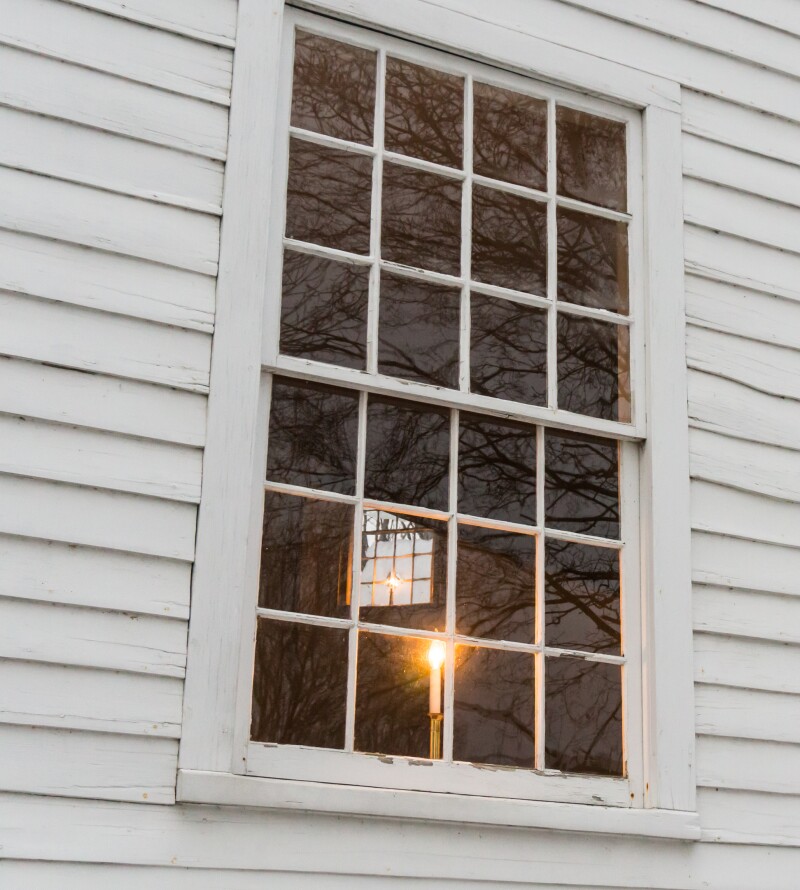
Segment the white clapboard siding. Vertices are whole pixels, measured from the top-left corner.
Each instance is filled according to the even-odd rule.
[[[199,447],[204,443],[206,399],[203,395],[96,374],[91,374],[14,359],[0,357],[0,412],[89,427]]]
[[[219,215],[221,211],[223,168],[222,162],[68,122],[0,106],[0,165],[27,171],[164,203]]]
[[[5,658],[108,669],[175,677],[184,676],[186,657],[186,625],[184,621],[136,614],[103,611],[0,596],[0,657]]]
[[[695,693],[696,722],[698,734],[740,739],[750,739],[791,743],[800,746],[800,696],[710,685],[698,684]]]
[[[232,55],[230,51],[213,45],[140,25],[57,0],[0,0],[0,41],[8,44],[154,86],[224,104],[229,103],[232,74]]]
[[[782,794],[800,795],[800,745],[786,744],[747,739],[737,739],[700,736],[697,740],[697,777],[699,787],[717,787]]]
[[[797,547],[789,548],[694,531],[692,535],[692,572],[694,582],[796,596],[800,595],[800,551]]]
[[[720,841],[730,844],[751,844],[800,846],[800,809],[796,796],[700,788],[698,792],[698,804],[704,840],[713,842]],[[768,867],[764,874],[772,882],[774,871]],[[763,886],[763,879],[752,884],[753,888]],[[794,874],[794,866],[790,866],[790,873]],[[736,848],[726,847],[722,849],[730,850]]]
[[[0,659],[0,723],[31,725],[175,738],[179,737],[182,697],[182,681],[175,678],[4,659]]]
[[[694,628],[699,631],[755,638],[780,642],[800,644],[800,597],[697,584],[693,592]]]
[[[190,561],[193,557],[196,514],[196,506],[162,499],[94,489],[20,477],[0,475],[0,533],[18,535]]]
[[[203,392],[207,392],[210,364],[211,337],[207,334],[72,306],[66,304],[0,291],[0,354],[82,370],[108,374]]]
[[[219,245],[219,220],[207,214],[148,201],[9,168],[0,167],[0,227],[137,257],[209,275],[216,273]]]
[[[0,45],[0,70],[4,71],[0,84],[0,104],[75,122],[221,160],[225,159],[227,136],[227,109],[223,106],[127,80],[15,48]]]
[[[147,738],[22,726],[0,725],[0,750],[4,751],[0,763],[0,786],[2,790],[86,798],[168,804],[175,802],[174,775],[177,763],[177,742],[171,739]]]
[[[775,28],[800,36],[800,10],[794,0],[761,0],[757,3],[753,3],[749,0],[697,0],[703,4],[723,10],[733,12],[752,21],[762,22]]]
[[[187,562],[149,557],[133,554],[0,534],[0,595],[37,601],[68,604],[133,613],[188,619],[191,565]]]
[[[695,633],[695,675],[697,682],[717,685],[795,694],[800,693],[800,646],[707,634]]]
[[[48,423],[0,414],[0,472],[141,494],[194,503],[199,503],[202,466],[202,453],[199,449],[132,438],[68,425]]]

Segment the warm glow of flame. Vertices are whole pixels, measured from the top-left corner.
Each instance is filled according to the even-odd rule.
[[[446,648],[444,642],[437,640],[433,640],[431,643],[428,653],[428,660],[431,667],[434,671],[440,669],[444,662],[446,654]]]
[[[386,586],[389,587],[392,592],[396,591],[403,583],[403,580],[397,576],[393,569],[392,571],[385,581]]]

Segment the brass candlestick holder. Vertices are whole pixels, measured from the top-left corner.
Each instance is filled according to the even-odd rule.
[[[442,755],[442,737],[443,715],[440,713],[429,713],[430,721],[430,759],[434,760],[441,759]]]

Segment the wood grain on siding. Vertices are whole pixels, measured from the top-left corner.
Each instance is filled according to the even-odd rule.
[[[692,538],[693,568],[693,580],[698,583],[795,596],[800,595],[800,552],[797,547],[788,548],[694,531]]]
[[[716,685],[794,694],[800,694],[800,646],[730,637],[695,633],[695,677],[697,682]]]
[[[796,797],[786,795],[736,791],[709,788],[698,790],[698,802],[703,828],[703,838],[708,841],[744,845],[769,845],[800,846],[800,808]],[[774,868],[765,863],[766,873],[772,883]],[[757,879],[752,887],[759,887],[761,883]],[[731,886],[736,886],[732,877]],[[724,850],[736,849],[728,846]],[[790,864],[790,872],[795,868]]]
[[[800,696],[729,687],[697,684],[695,701],[697,729],[699,734],[739,739],[749,739],[790,743],[800,747]],[[756,753],[757,758],[764,757],[763,753]]]
[[[800,745],[779,743],[769,741],[701,736],[697,739],[698,783],[699,787],[713,787],[791,795],[800,795]]]

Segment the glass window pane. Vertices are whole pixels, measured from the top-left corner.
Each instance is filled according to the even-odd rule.
[[[544,203],[497,190],[475,185],[473,189],[472,218],[472,276],[473,280],[542,296],[546,295],[547,243],[546,208]]]
[[[627,314],[629,310],[628,248],[627,224],[574,211],[558,209],[558,299],[577,304]]]
[[[445,630],[446,616],[447,552],[447,522],[365,508],[363,518],[360,587],[360,620],[364,622],[428,630]]]
[[[342,749],[345,737],[348,643],[348,631],[291,623],[260,618],[258,622],[253,688],[251,738],[255,741]]]
[[[421,407],[413,402],[370,396],[368,403],[365,486],[365,498],[443,510],[448,509],[449,411],[431,406]]]
[[[360,254],[368,254],[370,249],[372,158],[291,138],[285,233],[287,237]]]
[[[617,442],[577,434],[555,433],[547,430],[545,441],[545,475],[546,481],[545,504],[546,525],[551,528],[612,538],[619,538],[620,507],[619,502],[619,448]]]
[[[547,646],[617,655],[621,653],[620,640],[620,579],[619,554],[618,550],[552,540],[546,542],[545,593],[545,641]]]
[[[468,636],[533,644],[534,638],[536,537],[460,524],[458,531],[456,622],[457,633]]]
[[[355,747],[358,751],[423,758],[430,757],[430,720],[429,716],[431,675],[432,671],[428,658],[431,641],[362,631],[359,635],[356,700]],[[441,685],[444,691],[444,680],[442,676]],[[442,703],[447,699],[442,694]]]
[[[478,647],[461,645],[456,648],[453,754],[455,760],[530,768],[535,766],[534,667],[534,657],[527,653],[501,651]]]
[[[473,169],[477,174],[541,190],[546,190],[547,144],[547,104],[544,100],[486,84],[474,82],[474,150]]]
[[[626,326],[610,324],[559,312],[557,328],[558,370],[558,407],[563,410],[621,422],[631,422],[629,361],[629,331]]]
[[[546,768],[569,772],[619,776],[623,775],[622,754],[622,709],[621,668],[616,665],[597,663],[569,657],[546,658],[545,691],[546,730],[545,734]]]
[[[626,128],[625,123],[611,120],[581,111],[559,106],[557,110],[557,186],[559,194],[624,212],[627,207],[626,154]]]
[[[379,312],[379,344],[378,367],[380,373],[429,384],[452,388],[458,388],[459,367],[460,289],[383,273],[381,277]]]
[[[323,385],[274,377],[272,387],[268,447],[267,476],[268,481],[348,494],[355,494],[355,484],[358,412],[358,396],[356,392]]]
[[[471,297],[471,321],[470,354],[471,392],[483,395],[534,405],[544,405],[547,400],[547,310],[529,307],[514,301],[495,298],[473,293]]]
[[[456,181],[434,174],[385,162],[383,170],[381,254],[383,258],[389,261],[457,276],[460,272],[461,232],[461,185]]]
[[[459,419],[459,452],[458,511],[462,513],[513,522],[536,523],[535,474],[536,444],[534,427],[461,412]]]
[[[288,250],[284,254],[281,316],[280,353],[362,370],[366,368],[366,332],[369,280],[369,268],[361,266],[350,265]]]
[[[370,145],[373,139],[376,73],[376,52],[298,30],[295,43],[291,125],[335,137]]]
[[[464,82],[463,78],[394,58],[387,57],[386,69],[385,149],[452,167],[462,167]]]
[[[259,607],[343,618],[349,617],[352,568],[354,509],[352,505],[311,499],[267,491],[265,497],[260,576]]]

